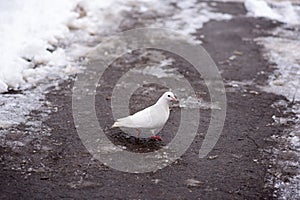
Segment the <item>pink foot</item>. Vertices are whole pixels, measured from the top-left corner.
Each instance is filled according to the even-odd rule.
[[[137,130],[137,138],[140,139],[140,133],[141,133],[139,129],[135,129]]]
[[[162,141],[162,138],[159,136],[151,136],[151,138],[157,140]]]

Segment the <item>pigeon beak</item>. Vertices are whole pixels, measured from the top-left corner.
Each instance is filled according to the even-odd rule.
[[[175,96],[171,99],[176,102],[178,101],[178,100],[176,96],[174,95]]]

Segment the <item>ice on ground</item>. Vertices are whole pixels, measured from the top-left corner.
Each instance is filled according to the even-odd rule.
[[[281,37],[272,37],[258,38],[257,41],[262,44],[265,50],[265,54],[269,61],[274,64],[277,69],[275,70],[274,74],[269,77],[269,85],[262,88],[263,90],[285,96],[290,102],[294,102],[293,109],[290,111],[296,114],[294,119],[279,118],[275,117],[276,123],[286,124],[289,122],[296,124],[285,130],[283,134],[278,141],[281,146],[276,154],[278,156],[278,160],[274,161],[279,168],[282,168],[283,172],[281,172],[275,176],[275,187],[278,191],[280,199],[299,199],[300,183],[300,169],[299,165],[300,151],[300,106],[300,78],[299,41],[300,37],[295,38],[285,35],[289,31],[285,30],[286,31],[279,31]],[[286,154],[286,149],[288,149],[288,153],[293,155],[298,159],[288,158],[290,157],[285,158],[284,154]],[[294,172],[287,177],[283,174],[290,170],[291,167]],[[294,167],[294,162],[299,163]]]
[[[0,115],[0,128],[6,128],[12,125],[20,124],[21,123],[25,123],[25,118],[24,116],[19,114],[19,113],[23,113],[26,117],[32,110],[36,109],[36,110],[40,109],[41,106],[40,101],[43,97],[42,94],[33,92],[28,92],[28,91],[24,93],[26,94],[20,94],[14,95],[6,94],[1,96]],[[14,98],[13,102],[12,98]]]
[[[300,62],[299,57],[300,59],[300,53],[299,49],[300,45],[300,35],[298,39],[292,39],[284,37],[269,37],[259,38],[255,41],[264,46],[265,50],[265,54],[270,61],[270,62],[275,64],[276,68],[277,68],[274,73],[269,79],[269,86],[264,88],[264,90],[285,96],[291,101],[294,99],[300,101]]]
[[[173,1],[177,6],[177,8],[173,8],[165,11],[170,12],[169,16],[164,17],[163,19],[159,20],[152,26],[159,27],[169,28],[170,29],[175,30],[184,35],[192,36],[197,30],[202,28],[204,24],[212,20],[222,21],[223,20],[228,20],[232,19],[232,15],[224,13],[215,12],[207,3],[199,3],[194,0],[190,1]],[[197,41],[196,39],[192,42],[199,42],[200,40]]]
[[[158,78],[162,78],[171,77],[176,79],[183,78],[183,75],[182,75],[178,72],[176,68],[174,68],[170,67],[174,61],[173,59],[167,59],[160,61],[161,62],[157,65],[155,65],[147,66],[141,69],[136,69],[138,68],[133,69],[132,72],[144,74],[142,75],[149,75],[154,76]]]
[[[299,24],[294,22],[294,15],[291,15],[290,20],[284,20],[286,24],[275,29],[270,32],[272,36],[257,38],[256,40],[263,48],[264,54],[271,64],[275,69],[274,74],[270,75],[268,85],[262,87],[262,90],[285,96],[289,102],[283,109],[295,114],[294,118],[289,118],[273,116],[274,122],[285,125],[294,124],[284,131],[277,139],[279,146],[274,151],[274,155],[276,158],[274,161],[274,168],[280,169],[279,172],[273,173],[273,177],[277,194],[276,195],[281,199],[299,199],[300,183],[300,169],[299,165],[300,151],[300,75],[300,52],[299,54],[300,39]],[[294,11],[298,9],[297,7],[293,7]]]
[[[257,17],[262,17],[284,23],[269,33],[272,36],[256,38],[256,42],[262,46],[265,57],[269,60],[270,66],[275,68],[274,74],[270,75],[268,85],[261,87],[262,90],[285,96],[288,100],[286,103],[276,102],[272,107],[283,111],[296,114],[290,118],[273,116],[274,123],[272,125],[280,124],[281,125],[291,125],[279,136],[274,136],[279,145],[272,150],[274,158],[273,163],[273,167],[268,170],[271,176],[272,187],[274,185],[276,189],[274,195],[280,199],[300,199],[300,169],[299,165],[300,151],[300,78],[300,55],[299,51],[300,43],[300,34],[299,30],[300,20],[300,7],[297,1],[285,1],[281,2],[276,0],[245,0],[244,5],[248,12],[248,16]]]
[[[275,160],[273,161],[275,166],[275,173],[271,173],[274,175],[274,186],[276,190],[276,196],[280,199],[300,199],[300,192],[299,194],[300,188],[300,163],[299,159],[300,155],[300,128],[299,124],[295,126],[292,131],[284,135],[277,139],[280,143],[284,142],[284,145],[278,149],[273,150],[275,155]]]
[[[246,9],[248,10],[248,15],[256,17],[263,17],[285,23],[290,24],[300,24],[300,7],[298,6],[292,5],[291,1],[275,2],[276,1],[271,2],[267,2],[263,0],[245,0],[244,4]]]
[[[210,109],[215,110],[221,110],[221,108],[218,102],[207,102],[202,99],[203,98],[199,98],[196,96],[190,96],[180,99],[179,107],[184,108],[197,108],[206,110]]]

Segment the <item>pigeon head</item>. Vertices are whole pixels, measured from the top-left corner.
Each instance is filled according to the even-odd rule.
[[[175,93],[170,92],[166,92],[161,96],[161,100],[162,99],[169,102],[172,101],[178,101],[176,95],[173,94]]]

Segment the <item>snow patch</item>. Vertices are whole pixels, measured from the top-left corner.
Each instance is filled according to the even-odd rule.
[[[192,96],[188,96],[187,98],[183,98],[180,100],[179,107],[184,108],[197,108],[206,110],[210,109],[215,110],[221,110],[221,109],[220,105],[216,102],[207,102],[205,101],[201,98],[196,97]]]
[[[262,17],[281,22],[289,24],[300,24],[300,7],[298,6],[293,6],[291,2],[287,1],[279,2],[267,2],[263,0],[245,0],[244,4],[246,9],[248,10],[248,15],[251,16],[258,17]]]
[[[274,73],[269,79],[269,87],[263,87],[264,91],[272,92],[277,94],[286,96],[290,101],[296,100],[300,100],[300,87],[299,89],[300,81],[300,53],[299,49],[300,45],[300,41],[297,39],[291,39],[283,36],[281,37],[267,37],[255,39],[259,44],[263,45],[265,49],[265,53],[266,57],[270,60],[270,62],[275,64],[276,68],[277,68]]]
[[[30,123],[28,116],[32,110],[41,110],[46,113],[48,108],[41,109],[45,102],[45,94],[47,89],[51,86],[57,87],[59,81],[67,79],[71,75],[80,72],[85,55],[90,51],[91,47],[99,43],[98,38],[104,37],[107,31],[116,32],[112,29],[117,27],[120,17],[117,13],[128,8],[117,1],[102,2],[94,1],[82,1],[78,0],[72,1],[47,0],[43,1],[33,0],[29,0],[25,2],[17,0],[0,2],[0,32],[1,36],[0,40],[1,52],[0,58],[2,61],[0,67],[0,93],[5,93],[0,95],[0,127],[5,128],[15,125]],[[112,4],[115,8],[113,12],[107,9]],[[108,29],[109,23],[114,25]]]
[[[0,32],[1,36],[0,41],[1,53],[0,57],[1,61],[0,70],[0,93],[6,92],[10,89],[16,90],[20,89],[22,90],[30,88],[40,81],[55,76],[60,78],[64,76],[65,72],[72,73],[78,70],[70,70],[74,66],[74,62],[78,57],[72,57],[75,55],[84,55],[89,49],[83,45],[79,46],[78,42],[83,43],[83,41],[89,42],[93,39],[92,35],[100,32],[111,31],[118,26],[119,12],[127,8],[121,3],[117,1],[83,1],[77,0],[71,1],[49,0],[42,1],[36,0],[21,1],[17,0],[10,1],[0,1]],[[113,5],[115,9],[106,10]],[[66,48],[72,46],[73,48]]]
[[[263,46],[266,58],[276,67],[274,74],[269,77],[269,85],[262,87],[263,90],[280,95],[284,95],[289,101],[286,103],[280,102],[273,105],[275,108],[280,107],[287,112],[296,114],[290,118],[273,116],[275,124],[287,125],[294,124],[284,131],[282,135],[277,138],[278,143],[280,146],[273,151],[276,158],[274,161],[275,168],[281,169],[279,171],[273,174],[275,181],[275,187],[278,193],[279,199],[299,199],[300,173],[299,161],[300,155],[300,92],[299,88],[300,84],[300,59],[299,46],[300,44],[299,29],[290,25],[284,25],[272,31],[273,36],[268,37],[258,38],[256,41]]]
[[[214,9],[210,7],[205,3],[198,3],[194,0],[192,1],[184,1],[174,2],[179,7],[171,9],[172,14],[169,18],[167,17],[162,20],[157,22],[154,26],[157,27],[166,27],[175,30],[184,35],[190,36],[198,30],[202,28],[204,24],[211,20],[215,20],[219,21],[232,19],[232,15],[224,13],[219,13],[212,10]],[[195,43],[201,41],[193,38]]]
[[[1,51],[0,82],[1,88],[0,92],[6,92],[8,88],[15,89],[23,88],[27,86],[26,82],[23,72],[28,69],[37,67],[37,65],[45,64],[56,65],[64,65],[66,62],[61,62],[65,56],[60,50],[51,52],[49,50],[54,48],[58,41],[58,40],[63,39],[68,32],[66,25],[70,20],[74,20],[77,16],[75,12],[71,12],[75,2],[66,1],[62,2],[58,0],[48,1],[29,0],[25,2],[14,0],[12,1],[1,1],[0,6],[0,31],[1,37],[0,41]]]
[[[147,66],[142,69],[133,69],[132,72],[144,74],[142,75],[150,75],[154,76],[158,78],[162,78],[171,77],[178,79],[183,77],[184,76],[179,73],[178,73],[176,68],[172,68],[170,67],[172,64],[174,60],[172,59],[165,59],[167,60],[162,60],[158,65],[148,66]]]

